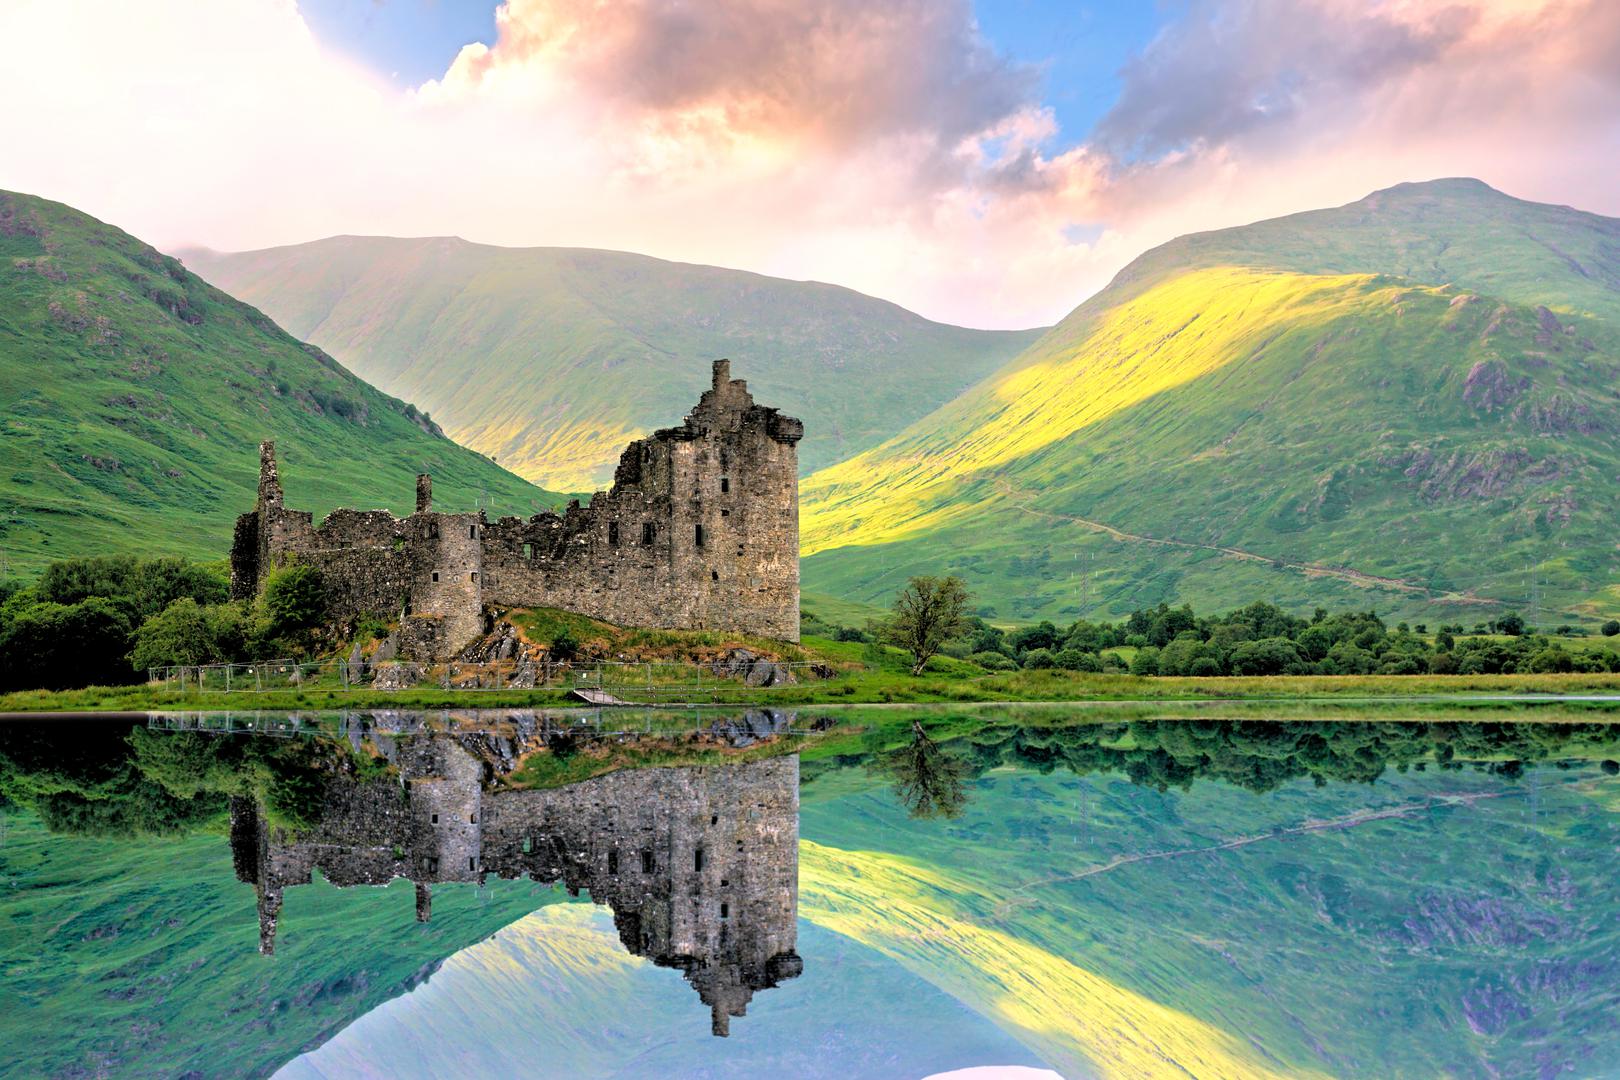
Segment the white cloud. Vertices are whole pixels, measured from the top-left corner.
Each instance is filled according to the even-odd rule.
[[[1520,195],[1620,213],[1612,169],[1620,146],[1620,13],[1598,0],[1407,2],[1225,0],[1198,5],[1124,70],[1124,94],[1089,145],[1059,154],[1029,72],[994,54],[961,1],[720,0],[698,5],[656,0],[509,0],[493,47],[468,46],[440,79],[403,93],[315,42],[290,0],[153,0],[140,6],[83,0],[14,0],[0,8],[0,97],[13,104],[0,154],[0,184],[70,202],[163,246],[258,247],[340,233],[455,234],[490,243],[600,246],[843,283],[951,322],[1009,326],[1056,319],[1146,246],[1185,232],[1349,200],[1399,180],[1471,173]]]

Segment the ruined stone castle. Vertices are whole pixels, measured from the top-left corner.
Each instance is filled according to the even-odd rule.
[[[254,510],[238,517],[231,556],[233,598],[256,596],[272,569],[294,563],[311,565],[323,575],[333,624],[351,624],[366,616],[399,621],[400,655],[421,660],[446,659],[488,629],[487,607],[558,607],[626,626],[737,631],[796,642],[799,634],[797,444],[803,433],[802,422],[755,403],[743,380],[731,380],[728,360],[713,366],[713,383],[681,425],[632,442],[621,456],[611,489],[557,513],[489,520],[484,513],[434,512],[429,476],[418,477],[415,513],[401,520],[385,510],[337,510],[317,525],[310,512],[285,508],[273,442],[261,444],[258,494]]]
[[[529,746],[496,747],[499,737],[422,734],[376,737],[399,777],[329,777],[317,821],[294,834],[269,822],[264,806],[249,797],[231,799],[231,842],[237,878],[253,886],[258,900],[261,952],[273,954],[284,889],[309,883],[316,872],[334,886],[384,885],[399,877],[416,883],[416,919],[428,921],[434,884],[483,882],[486,876],[559,884],[610,907],[622,944],[633,954],[681,971],[710,1010],[712,1033],[727,1036],[731,1017],[742,1016],[754,993],[800,975],[804,966],[795,948],[798,877],[798,759],[792,755],[747,764],[621,771],[553,790],[490,789],[486,781],[500,758],[521,754]]]

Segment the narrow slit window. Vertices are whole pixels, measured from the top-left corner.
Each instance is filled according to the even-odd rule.
[[[722,477],[720,481],[720,491],[723,493],[729,493],[730,487],[729,477]]]
[[[695,539],[695,546],[700,548],[704,546],[704,527],[700,522],[695,525],[694,537]]]
[[[694,872],[701,872],[704,867],[704,853],[703,848],[699,847],[694,850]]]
[[[475,857],[469,855],[467,869],[470,871],[475,869]]]
[[[721,919],[725,919],[729,918],[729,904],[723,901],[720,905],[720,915]]]
[[[717,570],[711,570],[711,580],[715,582],[719,581],[719,576]]]
[[[469,525],[469,538],[473,539],[477,538],[477,525]]]
[[[435,813],[431,815],[431,824],[437,825],[439,820],[439,815]]]
[[[429,522],[427,530],[427,534],[429,538],[435,539],[440,536],[438,522]]]
[[[618,546],[620,542],[618,522],[614,521],[608,523],[608,542],[610,546]]]
[[[478,572],[474,571],[469,573],[469,580],[472,582],[477,582],[478,578]]]
[[[618,856],[616,851],[609,851],[607,863],[609,875],[616,875],[618,871]]]
[[[431,581],[436,583],[440,580],[440,576],[438,571],[433,571],[431,574]]]
[[[649,546],[654,543],[656,532],[656,526],[651,522],[644,522],[642,532],[642,544]]]
[[[525,561],[532,561],[534,556],[534,545],[531,543],[524,543],[522,546],[522,556]]]
[[[655,868],[653,852],[650,850],[642,850],[641,857],[642,873],[649,874],[653,873]]]

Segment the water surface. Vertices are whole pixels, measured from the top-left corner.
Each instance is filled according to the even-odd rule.
[[[1620,731],[1600,722],[1307,722],[1130,719],[1084,710],[942,710],[917,707],[854,722],[817,713],[606,714],[525,712],[176,716],[0,724],[0,976],[0,1071],[6,1075],[569,1076],[924,1076],[976,1066],[1023,1067],[1067,1076],[1620,1076],[1620,888],[1611,869],[1620,840]]]

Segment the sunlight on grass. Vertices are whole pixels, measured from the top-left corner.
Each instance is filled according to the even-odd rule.
[[[1106,1077],[1306,1077],[1320,1074],[1293,1069],[1280,1073],[1234,1035],[1144,997],[1005,932],[975,923],[952,900],[969,895],[989,900],[971,886],[894,855],[837,849],[801,840],[800,910],[803,917],[879,950],[992,1019],[1071,1076],[1099,1074]]]

